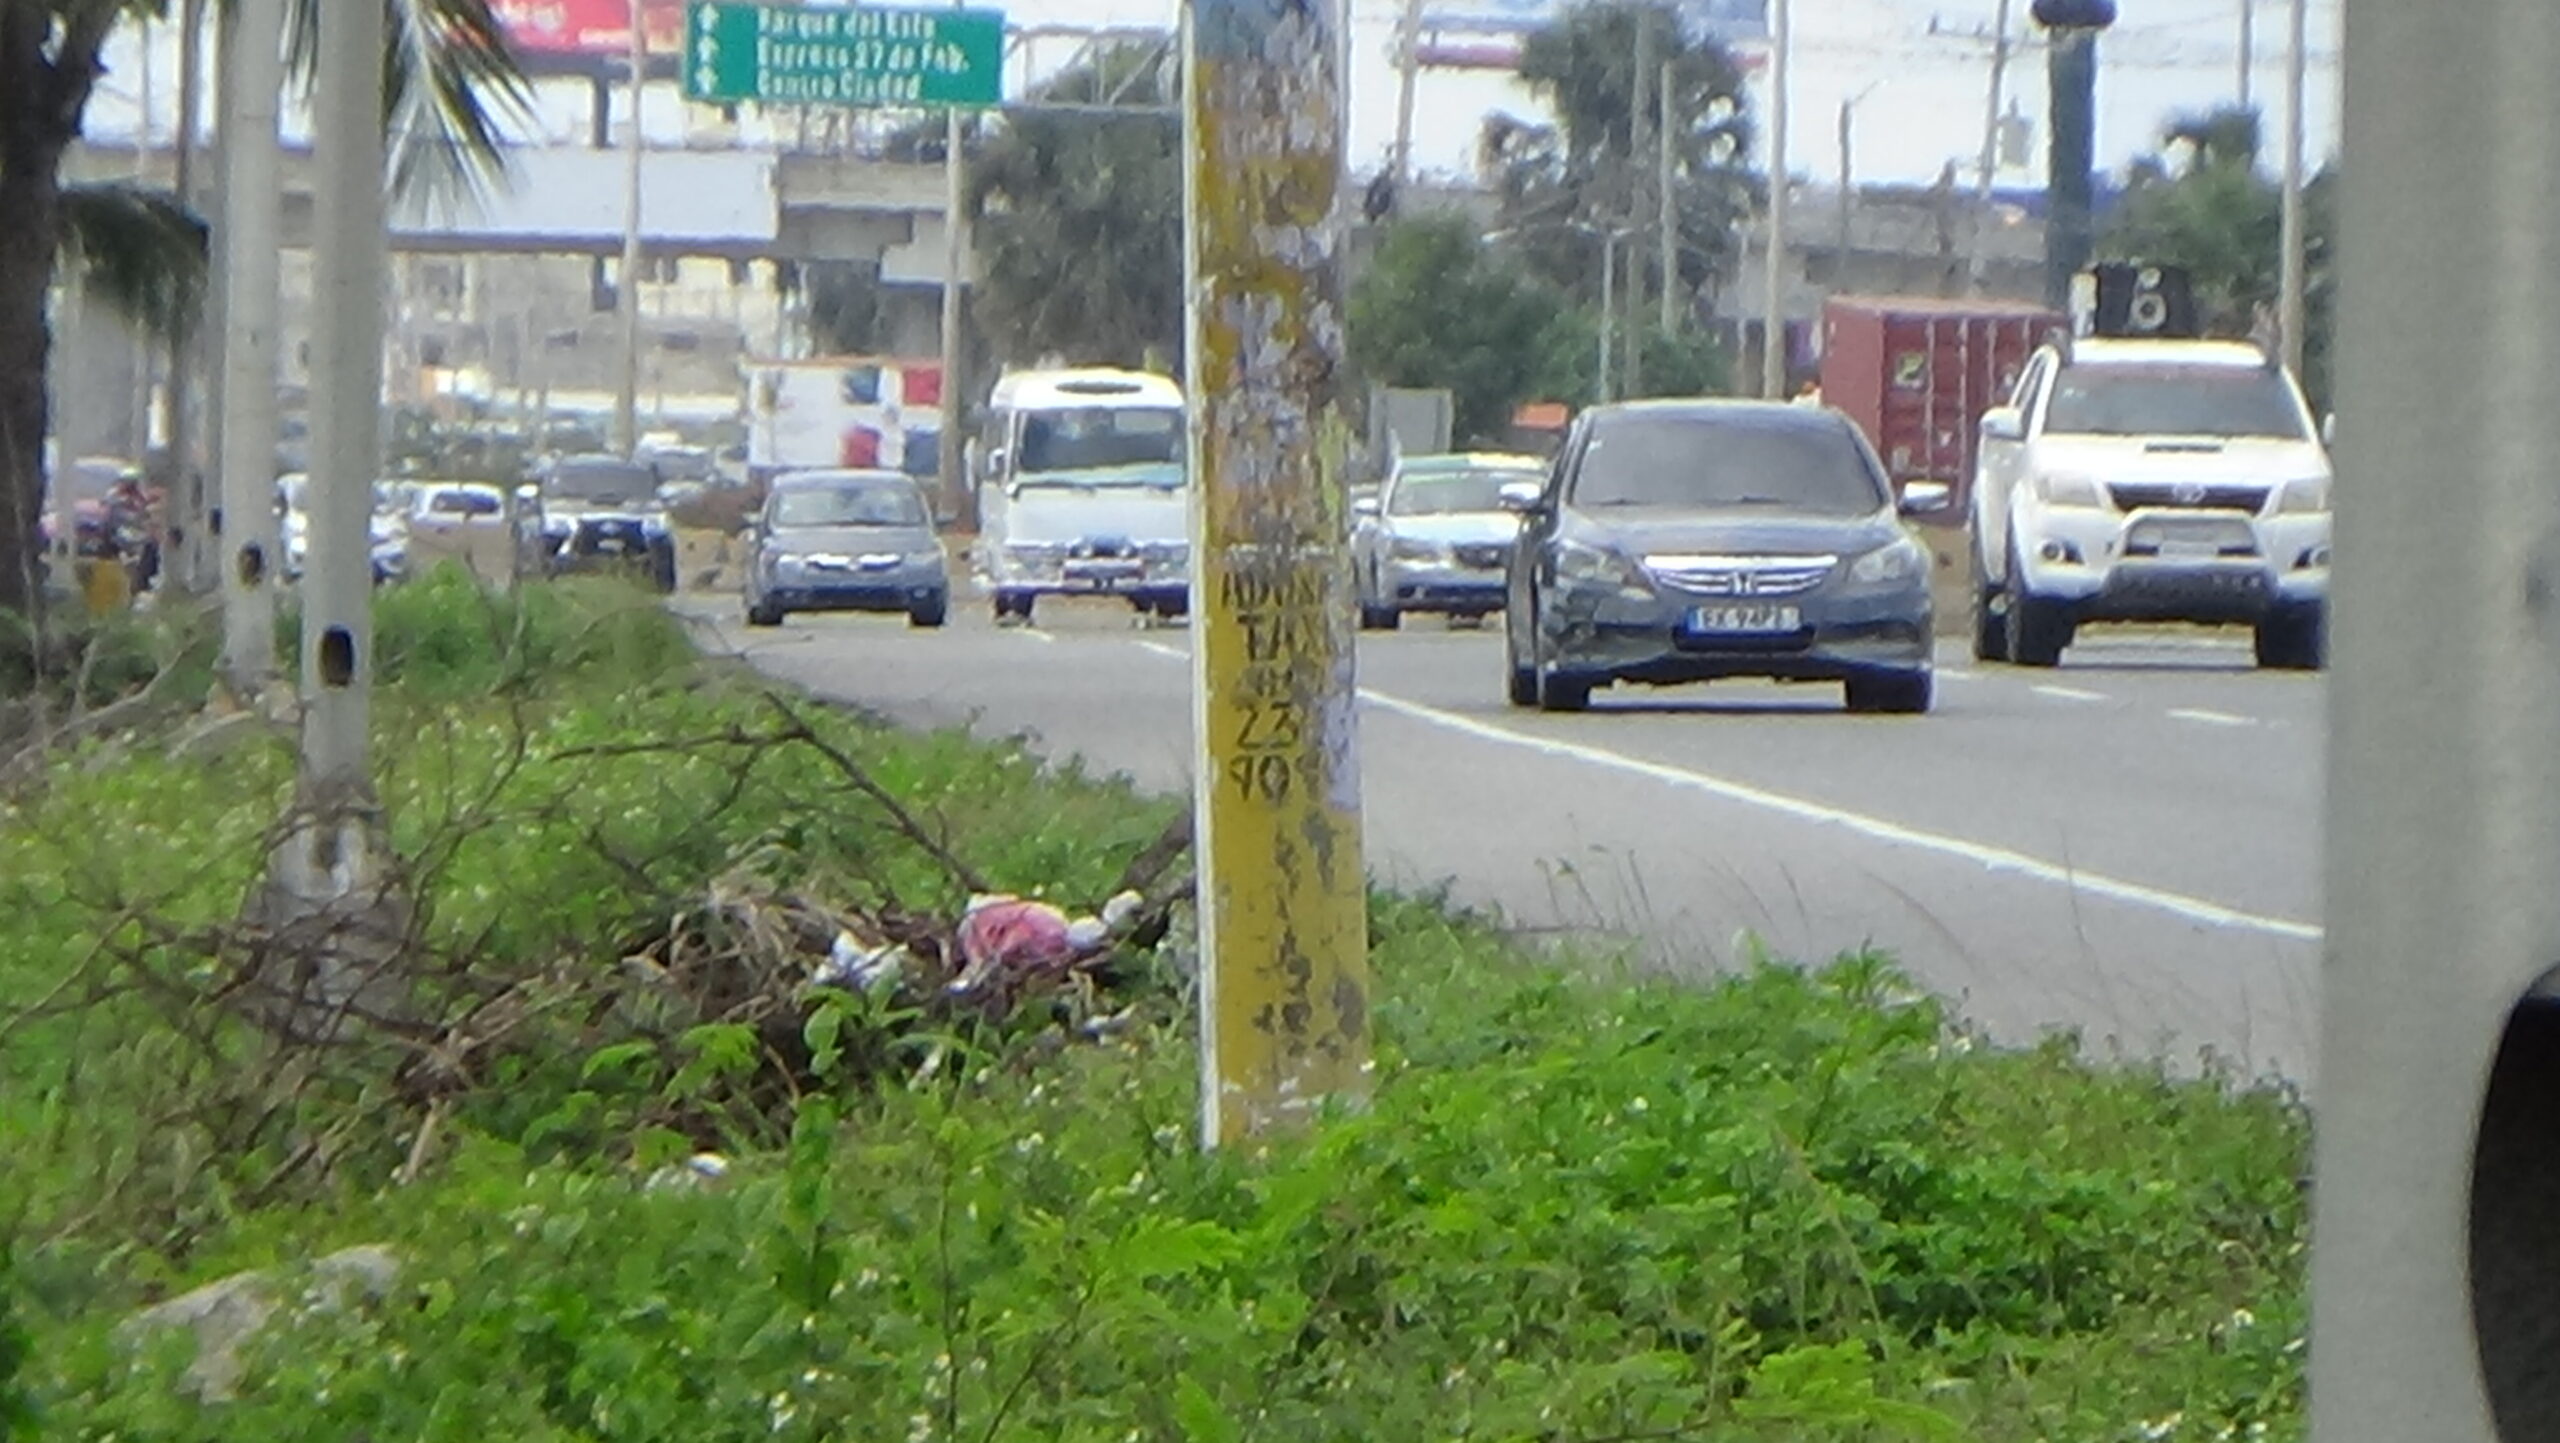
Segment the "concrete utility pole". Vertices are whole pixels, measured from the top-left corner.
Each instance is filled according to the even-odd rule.
[[[1784,399],[1786,392],[1788,350],[1785,321],[1785,285],[1790,179],[1788,160],[1789,89],[1791,62],[1791,0],[1770,0],[1773,52],[1771,71],[1769,199],[1767,209],[1768,222],[1764,274],[1761,395],[1768,399]]]
[[[1356,1102],[1370,1090],[1365,909],[1346,488],[1355,441],[1345,417],[1341,183],[1345,129],[1344,0],[1273,6],[1258,0],[1191,0],[1184,6],[1186,325],[1194,477],[1193,596],[1200,869],[1203,1141],[1212,1147],[1304,1121],[1329,1100]]]
[[[396,998],[389,970],[408,934],[408,917],[370,777],[369,732],[373,654],[369,517],[380,452],[386,261],[383,55],[386,41],[384,6],[360,3],[325,6],[317,32],[313,219],[313,460],[309,489],[310,532],[302,589],[302,734],[297,796],[247,919],[276,939],[261,990],[245,999],[270,1027],[304,1038],[337,1039],[352,1031],[351,1009],[379,1016]]]
[[[1394,182],[1400,194],[1409,184],[1411,173],[1411,147],[1418,85],[1419,53],[1423,0],[1405,0],[1399,25],[1398,54],[1399,78],[1397,120],[1392,167]]]
[[[2307,0],[2291,0],[2286,72],[2280,243],[2281,248],[2279,314],[2282,354],[2287,365],[2298,378],[2303,370],[2307,325],[2306,290],[2306,248],[2304,202],[2305,99],[2307,58]]]
[[[224,673],[236,697],[245,701],[263,691],[275,674],[275,585],[283,561],[275,497],[282,184],[278,127],[287,0],[236,0],[227,8],[222,53],[226,106],[220,129],[224,172],[218,233],[223,237],[225,324],[219,338],[222,369],[219,474],[223,517],[221,574],[224,600]]]
[[[2311,1264],[2310,1436],[2317,1443],[2521,1443],[2552,1438],[2560,1401],[2550,1342],[2560,1331],[2560,999],[2551,974],[2560,949],[2560,762],[2560,495],[2548,459],[2560,451],[2560,413],[2547,396],[2560,341],[2540,292],[2560,255],[2560,191],[2550,184],[2549,136],[2560,133],[2560,9],[2543,0],[2478,0],[2451,26],[2442,8],[2399,0],[2346,0],[2339,346],[2340,428],[2327,820],[2327,916]]]
[[[1978,297],[1987,283],[1992,200],[1999,159],[1999,142],[2006,74],[2009,65],[2012,0],[1999,0],[1994,22],[1993,55],[1987,96],[1982,149],[1979,158],[1967,270],[1971,289]]]
[[[369,517],[379,458],[386,267],[382,62],[385,38],[383,6],[362,3],[328,7],[319,27],[315,107],[313,433],[308,549],[302,590],[302,750],[294,824],[271,862],[267,911],[278,924],[327,922],[334,942],[340,928],[378,909],[389,871],[370,780],[368,735],[373,665]],[[316,980],[322,996],[298,989],[303,1005],[351,1001],[343,972]]]

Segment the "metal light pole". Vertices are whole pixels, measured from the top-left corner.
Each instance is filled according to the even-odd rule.
[[[224,176],[219,224],[224,264],[225,322],[219,338],[222,373],[219,468],[225,675],[236,697],[246,700],[262,691],[275,674],[275,588],[282,561],[275,486],[279,344],[281,164],[278,135],[279,98],[286,79],[282,52],[288,0],[239,0],[227,7],[222,55],[226,106],[220,129]]]
[[[2306,291],[2306,249],[2304,203],[2305,98],[2307,59],[2307,0],[2291,0],[2286,75],[2280,244],[2281,248],[2279,315],[2280,344],[2286,365],[2298,378],[2303,372],[2307,324]]]
[[[1665,60],[1660,67],[1657,89],[1659,111],[1656,127],[1656,218],[1660,279],[1658,327],[1667,336],[1674,332],[1678,319],[1675,301],[1679,277],[1677,263],[1680,240],[1675,192],[1676,166],[1674,134],[1676,62]]]
[[[1184,6],[1186,353],[1195,490],[1192,557],[1200,879],[1203,1140],[1212,1147],[1308,1119],[1329,1100],[1355,1102],[1370,1089],[1365,904],[1347,532],[1347,478],[1355,443],[1344,413],[1343,213],[1339,205],[1345,128],[1344,0],[1191,0]]]
[[[1836,234],[1837,275],[1846,280],[1851,249],[1854,202],[1854,116],[1856,108],[1881,85],[1880,81],[1871,83],[1854,95],[1843,99],[1839,107],[1838,124],[1838,142],[1839,162]]]
[[[646,74],[647,42],[643,19],[643,0],[628,0],[628,131],[625,138],[624,229],[616,298],[621,340],[621,351],[616,416],[616,444],[625,458],[637,454],[639,439],[638,405],[641,331],[638,287],[642,248],[642,97]]]
[[[1598,368],[1594,394],[1595,402],[1604,404],[1612,399],[1614,332],[1616,316],[1616,262],[1618,231],[1595,231],[1602,244],[1603,258],[1598,347]]]
[[[2239,0],[2239,22],[2237,82],[2237,106],[2244,111],[2251,109],[2253,100],[2253,70],[2255,46],[2255,0]]]
[[[1785,322],[1785,260],[1787,244],[1790,179],[1788,160],[1789,87],[1791,63],[1791,0],[1771,0],[1773,51],[1771,74],[1768,228],[1764,273],[1761,395],[1769,399],[1783,398],[1786,388],[1788,352]]]
[[[167,448],[172,468],[170,501],[180,521],[180,544],[163,561],[176,590],[198,594],[213,585],[216,548],[210,525],[212,507],[203,460],[194,454],[194,369],[206,350],[198,327],[182,327],[171,337],[166,395]],[[179,9],[179,70],[173,139],[172,190],[180,204],[193,208],[196,202],[195,170],[200,134],[206,0],[184,0]]]
[[[941,359],[940,430],[937,455],[939,484],[948,504],[958,512],[973,510],[963,498],[971,492],[964,462],[963,407],[964,325],[963,290],[968,258],[966,221],[965,138],[962,113],[956,106],[946,114],[944,219],[945,243],[943,288],[940,300]],[[976,516],[965,517],[975,529]]]

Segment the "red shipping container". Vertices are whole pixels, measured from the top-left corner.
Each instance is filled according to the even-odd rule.
[[[1954,300],[1918,297],[1834,297],[1824,304],[1820,380],[1823,402],[1850,415],[1879,452],[1898,490],[1911,480],[1935,480],[1955,491],[1950,508],[1920,519],[1927,524],[1960,527],[1966,522],[1980,416],[2005,401],[2036,348],[2067,333],[2067,317],[2038,305],[1990,300]]]

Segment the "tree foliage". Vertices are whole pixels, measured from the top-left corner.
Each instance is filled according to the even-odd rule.
[[[1394,222],[1349,300],[1349,342],[1353,359],[1370,380],[1387,385],[1449,389],[1454,397],[1454,431],[1465,440],[1498,438],[1518,402],[1540,398],[1583,399],[1589,392],[1590,327],[1587,318],[1573,312],[1562,295],[1483,243],[1460,216],[1426,216]]]
[[[2100,242],[2101,258],[2172,264],[2188,270],[2209,333],[2235,337],[2250,335],[2260,307],[2277,307],[2281,276],[2281,186],[2258,168],[2261,125],[2256,112],[2237,108],[2175,118],[2164,128],[2161,153],[2136,163],[2128,190]],[[2305,191],[2307,323],[2304,383],[2316,402],[2325,403],[2329,381],[2329,348],[2333,319],[2334,172],[2312,178]]]
[[[206,288],[204,224],[175,195],[134,186],[66,187],[61,175],[64,154],[80,138],[109,42],[121,25],[170,16],[170,0],[0,0],[0,217],[0,382],[0,614],[26,612],[37,599],[34,548],[44,482],[41,455],[51,416],[45,375],[50,348],[49,297],[66,261],[83,284],[154,333],[172,334],[193,323]],[[498,134],[504,118],[523,111],[528,95],[489,0],[382,0],[387,15],[385,125],[392,150],[391,179],[406,191],[432,193],[474,185],[502,171]],[[314,77],[322,0],[294,0],[287,38],[293,73],[306,92]]]
[[[1159,109],[1133,109],[1115,115],[1098,109],[1012,112],[987,140],[972,173],[968,201],[978,268],[974,316],[1000,360],[1020,362],[1054,354],[1073,362],[1164,365],[1178,353],[1182,325],[1181,132],[1174,116]],[[1032,99],[1068,101],[1103,92],[1132,107],[1177,107],[1180,81],[1156,46],[1129,45],[1103,50],[1093,63],[1044,83]]]
[[[1755,207],[1762,185],[1743,162],[1753,136],[1741,70],[1732,53],[1713,39],[1684,32],[1676,7],[1653,0],[1592,0],[1529,38],[1518,74],[1553,111],[1553,124],[1537,124],[1508,115],[1489,116],[1479,139],[1479,161],[1499,199],[1500,224],[1518,233],[1518,243],[1535,270],[1583,301],[1596,300],[1600,240],[1591,232],[1631,225],[1648,234],[1657,219],[1653,188],[1660,163],[1653,130],[1659,114],[1654,75],[1640,74],[1647,60],[1669,66],[1671,77],[1671,189],[1680,242],[1675,283],[1690,301],[1710,300],[1735,278],[1739,263],[1738,225]],[[1641,242],[1628,247],[1635,278],[1650,274],[1657,247]]]

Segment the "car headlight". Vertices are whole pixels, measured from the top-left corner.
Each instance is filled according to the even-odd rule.
[[[2327,477],[2309,477],[2288,481],[2278,489],[2274,510],[2277,515],[2325,513],[2330,510],[2331,483]]]
[[[1622,589],[1649,592],[1650,588],[1641,570],[1630,560],[1614,551],[1568,540],[1560,545],[1556,561],[1557,576],[1563,581],[1606,585]]]
[[[1060,543],[1031,542],[1009,543],[1005,548],[1005,554],[1015,565],[1035,567],[1054,566],[1063,558],[1066,548]]]
[[[545,516],[542,521],[541,530],[548,535],[565,537],[571,534],[574,528],[571,519],[561,516]]]
[[[776,551],[767,553],[768,562],[778,574],[789,575],[797,575],[805,571],[807,563],[804,557],[794,553]]]
[[[1417,561],[1436,561],[1444,559],[1447,554],[1447,547],[1441,542],[1418,538],[1396,537],[1391,541],[1390,552],[1395,559]]]
[[[1929,556],[1917,543],[1906,538],[1898,540],[1859,556],[1849,569],[1852,580],[1864,584],[1884,584],[1906,581],[1926,575],[1929,564]]]
[[[2048,505],[2061,507],[2104,508],[2108,503],[2105,493],[2093,478],[2075,475],[2042,474],[2037,477],[2035,487],[2037,496]]]
[[[945,562],[945,554],[940,548],[934,548],[915,551],[908,554],[906,559],[909,564],[925,567],[939,567]]]
[[[1187,542],[1155,542],[1142,545],[1141,554],[1148,561],[1157,564],[1179,566],[1187,563],[1189,556],[1189,547]]]

